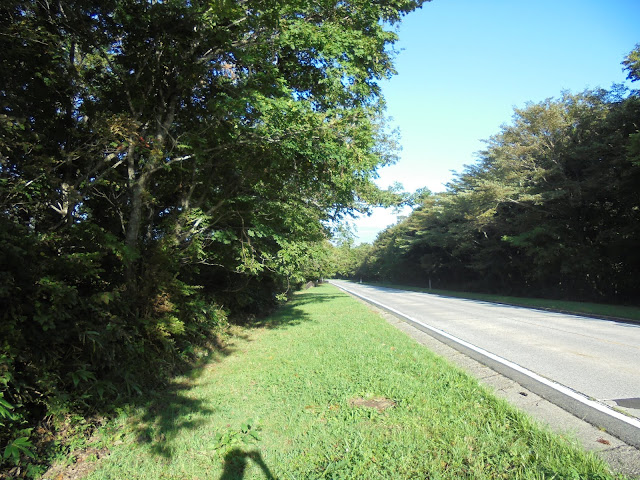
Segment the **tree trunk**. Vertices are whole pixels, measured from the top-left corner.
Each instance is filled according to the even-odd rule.
[[[134,139],[130,138],[130,142],[127,155],[128,161],[128,184],[131,194],[131,209],[127,225],[126,232],[125,245],[128,251],[128,257],[126,268],[126,276],[127,282],[131,287],[135,287],[135,267],[137,258],[139,251],[139,240],[142,217],[142,196],[144,188],[143,177],[137,178],[136,173],[136,165]]]

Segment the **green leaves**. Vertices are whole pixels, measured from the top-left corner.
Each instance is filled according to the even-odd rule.
[[[622,63],[627,71],[628,72],[627,79],[628,79],[634,82],[640,80],[640,44],[637,44],[633,50],[627,55]]]
[[[227,449],[234,446],[241,445],[251,445],[262,440],[257,432],[260,430],[259,424],[253,419],[248,419],[240,425],[239,430],[227,430],[216,434],[215,439],[216,444],[215,449]]]
[[[78,387],[80,383],[91,381],[95,381],[96,379],[94,372],[84,369],[80,369],[75,371],[67,373],[67,377],[68,377],[72,380],[74,387]]]
[[[28,437],[18,437],[10,442],[4,449],[3,458],[5,460],[11,460],[14,465],[19,465],[21,455],[25,455],[30,458],[35,458],[35,455],[32,449],[34,447]]]
[[[14,406],[5,400],[2,393],[0,393],[0,419],[7,419],[11,421],[17,419],[17,417],[12,411],[14,408]],[[0,421],[0,426],[4,426],[4,422]]]
[[[30,458],[36,458],[33,449],[33,445],[29,439],[32,429],[29,428],[25,429],[15,430],[15,425],[14,428],[7,428],[6,431],[14,433],[17,436],[8,442],[3,453],[3,460],[9,460],[15,465],[20,465],[21,455],[25,455]],[[3,393],[0,391],[0,426],[5,427],[4,419],[10,422],[15,422],[21,419],[20,415],[13,413],[15,407],[3,398]]]

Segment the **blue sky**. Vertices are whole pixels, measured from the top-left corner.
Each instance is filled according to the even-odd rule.
[[[529,101],[538,102],[550,97],[558,97],[563,89],[576,92],[599,87],[608,88],[614,83],[624,83],[626,76],[620,63],[640,40],[640,0],[539,0],[535,1],[505,0],[434,0],[405,18],[399,29],[398,56],[396,62],[397,75],[382,85],[391,127],[400,129],[402,150],[398,164],[380,169],[378,183],[383,189],[398,180],[409,192],[425,186],[435,192],[444,190],[444,186],[452,177],[451,170],[460,171],[464,165],[474,162],[474,153],[484,148],[482,141],[499,132],[500,125],[510,122],[514,107],[522,107]],[[379,231],[396,221],[396,214],[378,208],[372,216],[355,221],[359,242],[372,242]]]

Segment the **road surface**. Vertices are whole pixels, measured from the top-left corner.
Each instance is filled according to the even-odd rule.
[[[636,426],[640,425],[640,325],[591,318],[473,300],[460,299],[425,293],[405,291],[335,280],[331,283],[378,304],[470,344],[538,375],[580,394],[585,397],[624,413]],[[630,430],[632,444],[640,444],[640,429]]]

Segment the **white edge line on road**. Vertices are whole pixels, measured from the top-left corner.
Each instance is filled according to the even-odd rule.
[[[384,304],[340,285],[334,284],[337,287],[347,292],[352,294],[408,320],[451,340],[525,375],[536,381],[541,383],[590,407],[624,422],[632,426],[640,429],[640,421],[620,413],[604,405],[590,399],[562,385],[545,378],[521,366],[463,340],[444,331],[426,324],[410,316]]]

